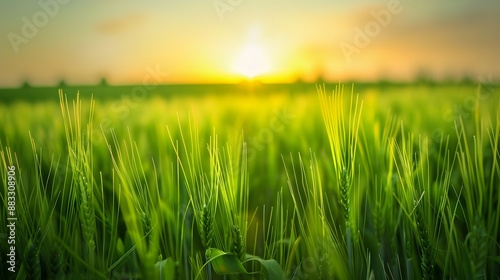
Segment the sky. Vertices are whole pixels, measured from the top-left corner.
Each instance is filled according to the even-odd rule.
[[[250,79],[258,79],[265,82],[315,81],[319,78],[334,82],[349,80],[387,80],[410,81],[422,73],[439,80],[486,77],[491,80],[500,80],[500,0],[399,0],[368,1],[300,0],[296,1],[272,0],[120,0],[41,0],[35,1],[1,0],[0,8],[0,87],[20,86],[25,80],[34,85],[54,85],[63,80],[68,84],[96,84],[104,77],[111,84],[166,83],[230,83]]]

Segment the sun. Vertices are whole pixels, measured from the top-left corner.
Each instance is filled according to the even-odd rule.
[[[244,76],[249,79],[255,78],[270,71],[270,65],[269,58],[260,44],[256,43],[251,43],[244,46],[244,47],[235,59],[233,67],[233,71]]]

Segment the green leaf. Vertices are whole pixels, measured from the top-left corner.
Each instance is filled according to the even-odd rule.
[[[263,269],[262,268],[262,272],[265,276],[265,279],[279,280],[283,280],[286,279],[285,275],[281,267],[277,261],[273,259],[265,260],[259,257],[248,254],[247,253],[247,257],[246,261],[258,261],[261,265]]]
[[[266,277],[266,279],[270,279],[275,280],[285,279],[285,275],[281,268],[281,267],[277,261],[273,259],[266,260],[262,259],[258,258],[260,259],[256,259],[256,261],[259,261],[264,269],[263,270],[264,273]]]
[[[167,280],[174,279],[175,273],[175,264],[172,258],[167,258],[167,259],[160,261],[159,261],[155,264],[155,268],[159,269],[160,280]]]
[[[234,254],[225,252],[221,250],[215,248],[211,248],[206,250],[206,256],[208,261],[212,266],[214,270],[218,275],[233,274],[251,274],[247,272],[239,258]],[[286,279],[285,275],[281,267],[277,261],[273,259],[265,260],[255,256],[247,254],[247,258],[245,262],[250,261],[257,261],[261,264],[262,268],[262,272],[266,279],[278,280],[282,280]]]
[[[248,274],[242,263],[236,255],[232,253],[228,253],[218,249],[214,248],[210,248],[206,250],[206,255],[208,262],[210,262],[214,270],[218,275],[233,274],[238,274],[242,273],[244,274]]]
[[[116,248],[118,256],[119,255],[123,255],[125,251],[125,246],[121,238],[118,238],[116,244]]]
[[[495,262],[500,264],[500,256],[490,256],[489,259]]]

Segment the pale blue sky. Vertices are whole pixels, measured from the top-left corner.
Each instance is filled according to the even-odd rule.
[[[236,81],[246,71],[244,67],[259,67],[259,65],[234,67],[234,63],[240,59],[250,45],[259,47],[259,52],[250,61],[267,60],[266,69],[262,68],[262,78],[271,81],[290,81],[300,77],[306,80],[314,80],[320,73],[330,80],[391,78],[401,80],[411,80],[420,69],[425,69],[438,78],[467,75],[474,77],[491,75],[498,80],[500,75],[500,1],[491,0],[477,1],[456,0],[346,1],[318,0],[300,1],[228,0],[222,1],[202,0],[175,1],[59,0],[23,1],[1,0],[0,5],[0,86],[17,86],[25,79],[40,85],[56,84],[61,78],[76,84],[95,83],[104,75],[112,83],[139,83],[149,67],[170,73],[160,81],[167,83],[188,82],[219,82]],[[374,14],[387,10],[391,2],[402,11],[392,15],[385,27],[377,23]],[[356,44],[357,30],[365,30],[371,23],[380,25],[362,46]],[[23,34],[24,17],[38,29],[34,34]],[[50,3],[58,9],[50,16],[38,3]],[[222,14],[216,10],[213,3],[232,5],[231,9]],[[342,44],[356,48],[356,52],[348,54]]]

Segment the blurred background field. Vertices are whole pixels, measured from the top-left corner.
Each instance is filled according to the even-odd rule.
[[[85,113],[91,98],[97,100],[94,115],[92,140],[97,159],[102,165],[96,165],[96,172],[109,167],[108,154],[103,135],[109,136],[112,129],[121,140],[130,138],[137,143],[144,160],[157,159],[170,145],[167,133],[167,126],[176,131],[179,121],[186,128],[190,119],[197,122],[200,130],[200,143],[207,143],[214,128],[223,143],[227,141],[235,146],[242,136],[249,147],[249,167],[255,192],[252,196],[254,207],[274,200],[273,196],[260,190],[267,190],[273,193],[285,184],[281,155],[316,153],[321,160],[329,161],[329,146],[319,104],[316,84],[284,84],[270,85],[245,83],[238,85],[174,85],[158,86],[151,90],[135,92],[135,86],[97,86],[65,87],[61,88],[71,101],[79,93]],[[364,101],[362,120],[365,130],[382,130],[387,122],[392,119],[399,125],[404,125],[405,130],[439,143],[441,135],[455,135],[455,124],[461,117],[467,126],[473,124],[476,98],[481,106],[481,114],[494,115],[498,102],[493,85],[483,86],[482,92],[478,92],[478,85],[470,84],[431,85],[427,84],[345,84],[345,93],[353,93]],[[29,88],[21,89],[0,89],[2,128],[0,136],[3,145],[9,147],[23,158],[31,156],[31,137],[46,156],[44,160],[48,166],[53,155],[57,157],[66,154],[64,147],[65,138],[57,87]],[[335,84],[329,84],[325,87],[333,91]],[[29,167],[30,160],[25,163]]]

